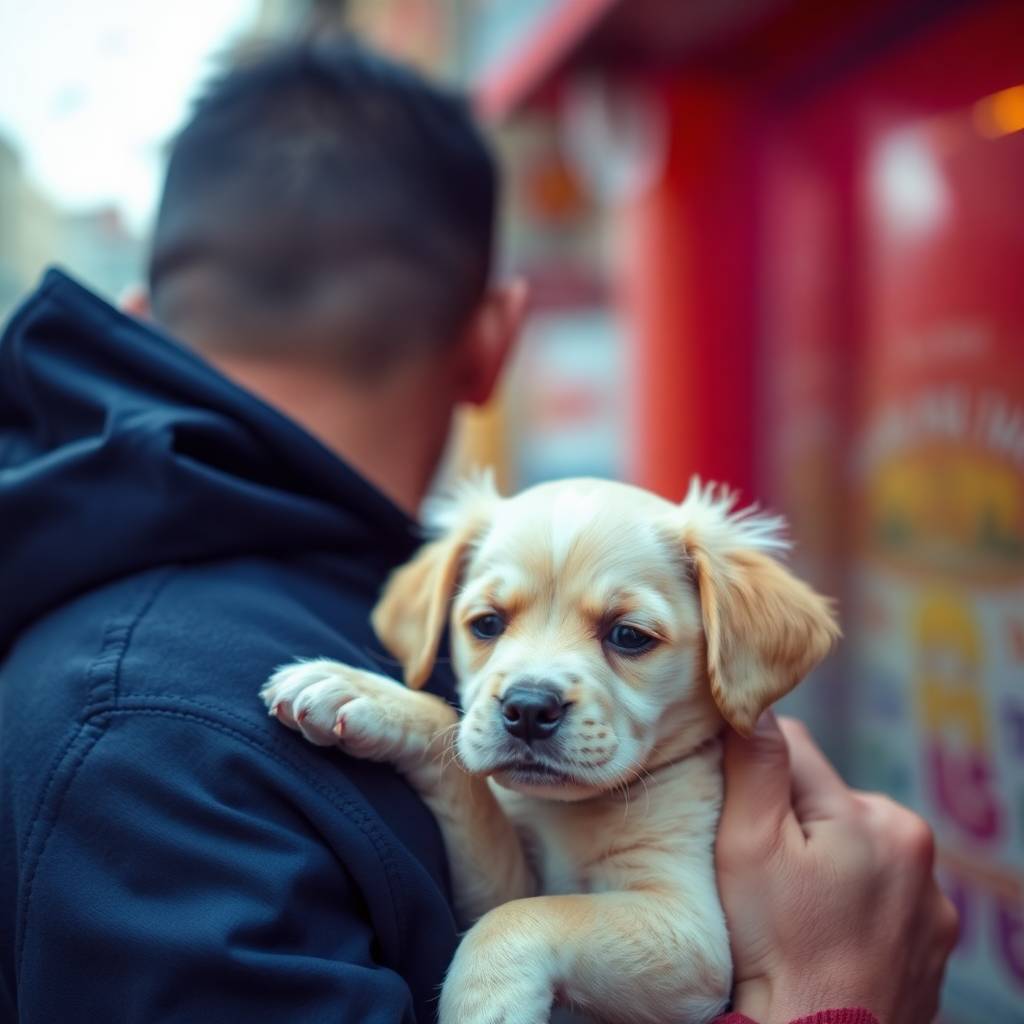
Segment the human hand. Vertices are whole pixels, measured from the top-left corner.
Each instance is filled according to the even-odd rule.
[[[768,712],[749,741],[730,733],[725,748],[725,802],[716,845],[718,880],[730,932],[735,972],[734,1008],[762,1024],[782,1024],[823,1009],[860,1006],[871,1010],[882,1024],[928,1024],[936,1015],[944,966],[955,943],[958,928],[956,911],[933,879],[934,842],[930,827],[917,815],[882,795],[857,792],[844,784],[800,723],[784,719],[780,723]]]

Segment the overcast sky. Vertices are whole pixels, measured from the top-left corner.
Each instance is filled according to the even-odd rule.
[[[145,227],[151,214],[159,181],[161,146],[186,113],[191,97],[211,68],[210,59],[251,22],[257,0],[37,0],[0,0],[0,132],[21,150],[28,173],[44,193],[63,206],[78,209],[112,201],[122,207],[135,227]]]

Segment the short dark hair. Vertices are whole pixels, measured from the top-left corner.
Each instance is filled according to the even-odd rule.
[[[212,320],[228,344],[308,343],[331,351],[356,369],[385,366],[411,344],[442,341],[456,332],[482,298],[490,273],[497,191],[497,166],[463,99],[351,40],[319,40],[276,45],[228,69],[207,88],[171,146],[164,188],[154,231],[148,277],[154,314],[171,328],[185,317]],[[189,274],[202,278],[202,287],[188,287]]]

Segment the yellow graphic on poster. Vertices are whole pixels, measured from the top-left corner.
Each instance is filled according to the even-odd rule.
[[[1024,570],[1024,475],[1011,464],[982,452],[936,446],[904,458],[891,460],[874,475],[870,500],[871,547],[891,563],[967,575],[973,579],[997,581],[1019,577]]]
[[[925,592],[913,612],[911,629],[915,648],[915,688],[925,741],[926,781],[930,803],[965,835],[980,844],[998,839],[1003,825],[992,758],[986,691],[983,684],[984,648],[980,626],[967,596],[947,589]]]

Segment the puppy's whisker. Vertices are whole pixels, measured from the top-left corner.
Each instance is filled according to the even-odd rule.
[[[438,757],[441,763],[442,770],[445,771],[457,763],[457,753],[451,744],[445,746],[443,750],[439,753]]]
[[[431,737],[426,750],[427,760],[439,762],[442,772],[447,768],[450,758],[449,750],[452,744],[452,727],[448,727]]]
[[[651,776],[649,771],[645,766],[641,765],[629,769],[633,777],[631,784],[639,783],[643,788],[645,799],[645,813],[648,813],[650,809],[650,791],[646,780]]]
[[[453,742],[446,753],[446,759],[444,762],[444,768],[447,769],[453,766],[457,766],[461,771],[468,771],[467,767],[457,747]]]
[[[460,722],[456,721],[434,736],[431,742],[431,746],[438,745],[439,749],[432,754],[433,758],[440,760],[442,769],[446,769],[459,762],[459,755],[455,740]]]
[[[628,817],[629,803],[629,790],[628,785],[625,779],[620,779],[615,782],[612,790],[617,796],[621,793],[621,798],[623,802],[623,822]]]
[[[452,732],[459,726],[457,721],[448,726],[433,735],[430,741],[430,748],[439,743],[442,748],[442,752],[447,748],[451,741]]]

